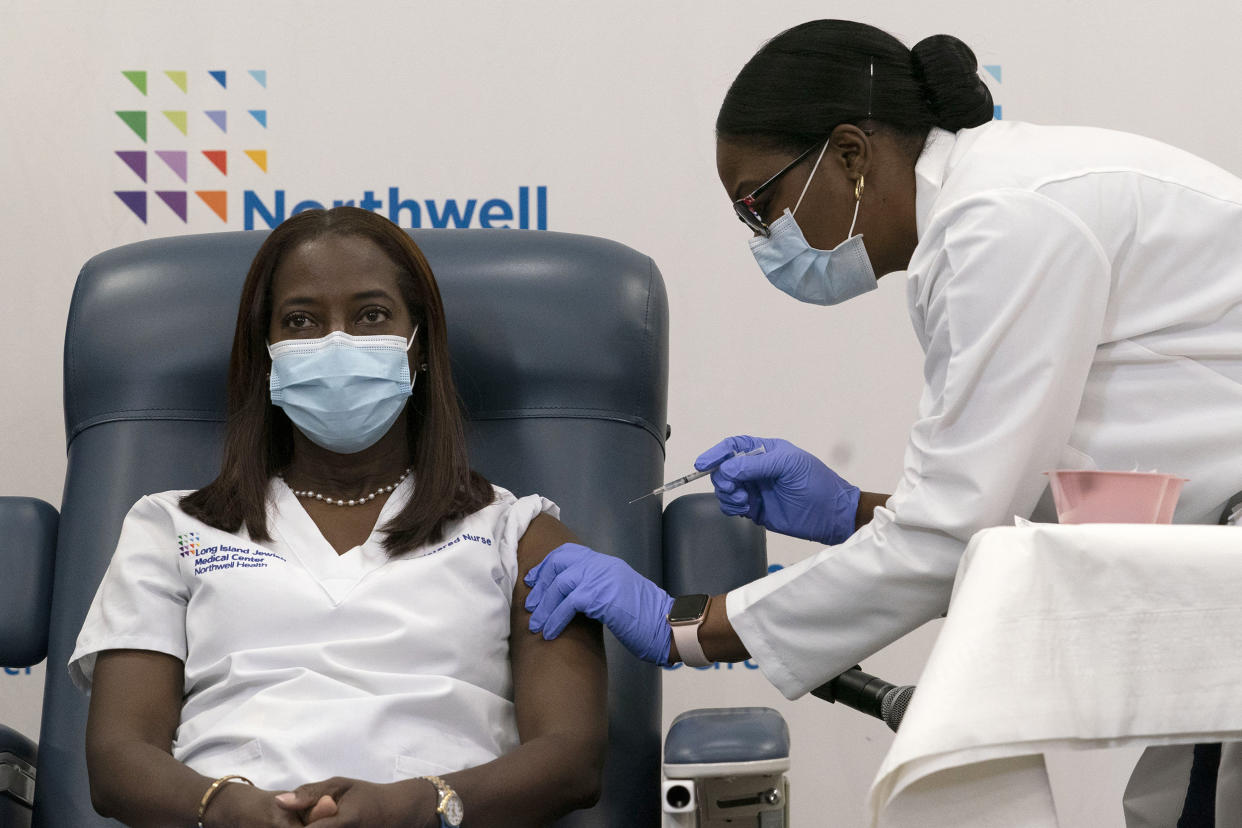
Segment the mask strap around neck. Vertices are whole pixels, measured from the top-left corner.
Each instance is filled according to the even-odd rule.
[[[795,215],[813,179],[814,174],[818,167],[823,157],[830,142],[830,137],[824,144],[804,187],[791,213]]]

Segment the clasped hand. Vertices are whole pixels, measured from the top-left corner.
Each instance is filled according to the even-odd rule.
[[[393,825],[414,826],[436,826],[434,787],[429,783],[411,785],[414,779],[387,785],[340,777],[330,779],[300,786],[291,792],[277,793],[234,783],[221,791],[208,812],[205,824],[210,828],[290,828],[313,824],[318,828],[388,828]]]

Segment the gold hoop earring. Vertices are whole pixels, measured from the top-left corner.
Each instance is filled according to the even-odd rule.
[[[860,201],[864,186],[864,176],[860,175],[855,187],[855,195],[856,201]]]

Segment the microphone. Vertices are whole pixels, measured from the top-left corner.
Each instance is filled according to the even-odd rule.
[[[846,706],[883,720],[895,733],[899,727],[915,689],[913,685],[897,686],[863,672],[858,665],[811,691],[812,695],[831,703],[839,702]]]

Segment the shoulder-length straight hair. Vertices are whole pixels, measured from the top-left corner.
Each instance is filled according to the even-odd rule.
[[[378,246],[398,268],[400,290],[412,320],[420,325],[417,332],[426,369],[407,405],[409,460],[417,493],[385,527],[387,552],[396,555],[441,538],[446,524],[488,505],[495,497],[489,481],[469,467],[463,419],[452,377],[447,343],[446,322],[440,294],[428,261],[407,234],[390,221],[370,211],[344,205],[330,210],[307,210],[288,219],[271,232],[252,261],[242,292],[228,374],[228,415],[220,475],[213,482],[181,499],[183,511],[219,529],[235,533],[244,525],[254,540],[268,541],[267,496],[270,478],[286,469],[293,457],[292,423],[282,410],[271,404],[268,385],[270,362],[266,345],[272,309],[271,284],[284,255],[310,240],[333,235],[366,238]]]

